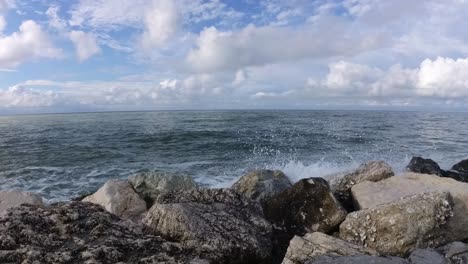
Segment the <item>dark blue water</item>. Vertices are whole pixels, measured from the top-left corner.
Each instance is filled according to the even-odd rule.
[[[0,189],[17,188],[41,193],[46,199],[61,200],[96,188],[110,178],[125,178],[137,171],[157,169],[185,173],[193,176],[196,181],[209,186],[226,186],[249,169],[257,168],[280,168],[293,180],[305,177],[320,176],[358,166],[362,162],[373,159],[383,159],[390,163],[396,171],[401,171],[413,154],[435,159],[443,167],[447,167],[468,156],[468,115],[463,113],[378,112],[360,111],[169,111],[165,112],[128,112],[19,116],[0,116]]]

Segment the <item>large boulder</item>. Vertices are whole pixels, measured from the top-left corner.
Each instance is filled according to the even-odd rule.
[[[271,197],[276,194],[281,192],[291,187],[292,185],[286,175],[282,172],[278,170],[257,170],[244,175],[231,187],[240,193],[253,200],[260,202]]]
[[[264,206],[265,217],[273,224],[275,254],[274,259],[282,258],[288,246],[289,241],[296,235],[302,236],[311,232],[318,232],[329,233],[335,231],[341,222],[345,219],[347,212],[338,202],[331,191],[327,181],[321,178],[301,179],[290,188],[280,193],[265,201]]]
[[[303,237],[296,236],[291,240],[284,259],[283,260],[282,264],[303,264],[309,259],[315,256],[326,255],[351,256],[356,255],[378,255],[378,253],[374,250],[350,243],[334,237],[318,232],[308,233]]]
[[[468,204],[468,183],[464,183],[448,178],[440,177],[433,175],[409,173],[389,178],[385,180],[377,182],[363,182],[352,187],[352,194],[356,204],[359,209],[363,209],[372,207],[383,204],[392,202],[406,196],[435,191],[447,191],[452,195],[454,202],[454,208],[453,206],[454,215],[447,225],[447,235],[450,241],[455,241],[468,239]]]
[[[205,189],[180,192],[171,192],[161,194],[149,211],[144,220],[145,224],[155,232],[173,241],[177,241],[185,246],[196,249],[202,257],[210,260],[214,263],[270,263],[271,249],[271,225],[263,217],[260,205],[246,198],[232,189]]]
[[[336,197],[338,199],[348,212],[354,211],[353,201],[351,194],[351,189],[354,185],[364,181],[370,181],[374,182],[379,181],[395,175],[392,169],[388,164],[383,161],[371,161],[362,165],[354,171],[342,174],[335,175],[330,185],[332,190]]]
[[[6,216],[0,217],[0,263],[50,263],[56,264],[65,263],[69,264],[88,263],[151,263],[181,264],[200,260],[190,250],[176,243],[168,242],[159,237],[145,234],[142,227],[131,222],[122,220],[116,216],[105,211],[102,207],[90,203],[78,202],[57,203],[47,207],[27,205],[11,208]]]
[[[425,159],[421,157],[413,157],[410,161],[406,168],[407,171],[412,172],[424,174],[430,174],[434,175],[443,176],[444,172],[439,166],[436,162],[431,159]]]
[[[191,177],[186,175],[181,175],[167,172],[159,171],[152,171],[150,172],[146,172],[135,174],[129,177],[129,181],[132,186],[137,193],[146,201],[148,208],[150,207],[157,198],[162,192],[179,191],[189,190],[196,189],[197,185]]]
[[[135,221],[139,221],[147,211],[145,202],[140,197],[133,189],[127,181],[111,179],[106,182],[98,191],[91,195],[84,198],[82,201],[89,202],[100,205],[105,208],[108,212],[112,213],[124,219],[127,219]]]
[[[437,246],[447,242],[445,234],[445,228],[453,213],[452,206],[453,202],[449,192],[430,192],[402,198],[394,202],[358,211],[348,214],[347,218],[340,226],[340,238],[349,242],[372,248],[385,255],[405,256],[416,248],[433,246]]]
[[[395,257],[387,257],[369,256],[363,255],[361,256],[321,256],[315,257],[306,262],[306,264],[411,264],[406,260],[401,258]]]
[[[0,216],[4,215],[7,211],[10,208],[18,206],[22,204],[40,205],[44,204],[42,198],[38,195],[30,192],[26,192],[14,190],[0,190]]]

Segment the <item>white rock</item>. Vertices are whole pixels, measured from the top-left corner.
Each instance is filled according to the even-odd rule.
[[[29,192],[25,192],[14,190],[3,190],[1,191],[0,192],[0,216],[4,215],[6,213],[7,209],[18,206],[22,204],[43,205],[43,203],[42,199],[39,195]]]
[[[453,210],[454,214],[447,225],[447,234],[448,240],[453,241],[463,240],[468,238],[468,183],[459,182],[453,179],[432,175],[412,173],[405,173],[405,174],[393,177],[377,182],[363,182],[352,187],[352,195],[358,209],[370,208],[379,205],[392,202],[404,197],[426,192],[441,191],[449,192],[453,198],[454,204]]]
[[[351,213],[347,217],[345,221],[340,225],[340,238],[349,242],[372,248],[385,255],[398,256],[405,256],[414,249],[423,247],[431,247],[441,245],[447,242],[445,227],[453,214],[452,207],[453,201],[449,193],[445,192],[431,192],[402,198],[392,203],[385,204]]]
[[[129,219],[135,221],[139,221],[143,217],[147,210],[146,208],[146,204],[133,189],[127,181],[111,179],[104,184],[97,192],[84,198],[83,201],[98,204],[105,208],[109,212],[118,216],[124,219]]]

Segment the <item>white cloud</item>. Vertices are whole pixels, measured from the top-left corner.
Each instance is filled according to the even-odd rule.
[[[40,28],[42,27],[32,20],[28,20],[21,24],[18,32],[15,32],[8,36],[0,36],[0,67],[15,67],[27,60],[38,58],[57,58],[61,56],[61,50],[55,47],[50,40],[48,35]]]
[[[176,5],[173,0],[153,0],[151,5],[145,13],[145,32],[143,33],[142,40],[143,46],[148,49],[153,47],[157,47],[161,45],[176,33],[178,27],[179,21],[179,11]]]
[[[142,15],[147,7],[148,0],[135,0],[131,1],[125,0],[80,0],[78,4],[74,5],[71,10],[71,18],[69,21],[70,25],[75,26],[80,26],[96,28],[108,31],[121,29],[125,27],[137,27],[142,25]]]
[[[458,59],[444,58],[440,57],[434,60],[427,59],[422,62],[418,73],[417,92],[420,95],[427,96],[446,97],[450,97],[454,98],[459,97],[464,97],[468,96],[468,58]]]
[[[19,86],[14,86],[4,90],[0,90],[0,108],[23,107],[29,108],[30,107],[46,107],[51,106],[55,104],[60,101],[58,95],[52,91],[48,91],[36,90],[26,88]]]
[[[79,61],[84,61],[88,59],[92,56],[99,53],[100,49],[97,43],[96,39],[92,33],[88,33],[81,31],[71,31],[69,34],[70,40],[74,43],[76,50],[76,54]]]
[[[201,32],[196,43],[197,47],[189,52],[186,60],[190,67],[196,71],[207,72],[226,70],[233,70],[250,66],[257,66],[288,61],[308,59],[317,59],[338,56],[352,56],[362,52],[372,50],[382,45],[382,37],[379,33],[363,35],[358,32],[351,32],[346,24],[338,19],[333,21],[334,27],[323,28],[319,25],[305,25],[298,27],[276,27],[272,26],[258,27],[250,25],[239,31],[222,32],[213,27],[207,28]]]
[[[323,96],[380,97],[427,97],[444,99],[448,98],[461,99],[468,97],[468,58],[456,59],[438,57],[434,60],[426,59],[416,68],[404,68],[397,64],[392,66],[386,70],[348,62],[341,61],[330,65],[328,74],[322,80],[308,79],[307,84],[311,92]]]
[[[67,22],[59,16],[60,7],[55,5],[52,6],[51,6],[46,10],[46,14],[49,20],[48,22],[50,27],[51,27],[59,31],[62,31],[66,29],[67,27]]]
[[[247,78],[246,74],[244,70],[238,70],[235,75],[235,77],[233,81],[233,85],[237,86],[242,84]]]

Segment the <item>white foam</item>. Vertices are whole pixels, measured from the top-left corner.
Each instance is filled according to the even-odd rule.
[[[293,183],[305,178],[316,177],[323,177],[327,179],[329,175],[345,171],[357,167],[357,165],[353,163],[345,164],[338,164],[321,161],[315,162],[309,164],[305,164],[301,161],[292,160],[288,162],[283,164],[274,164],[269,166],[270,169],[277,169],[283,171]]]

